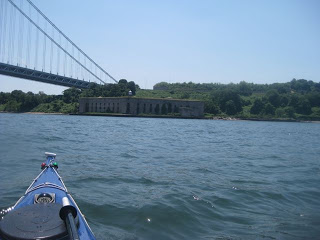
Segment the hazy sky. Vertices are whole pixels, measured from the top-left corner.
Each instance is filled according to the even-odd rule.
[[[258,83],[286,82],[294,78],[302,78],[320,82],[320,0],[188,0],[119,0],[115,1],[103,0],[86,1],[82,0],[32,0],[36,5],[72,40],[116,79],[124,78],[130,81],[134,81],[143,88],[151,88],[154,84],[162,81],[173,82],[189,82],[204,83],[213,82],[226,83],[243,81]],[[8,92],[17,89],[36,92],[43,91],[49,94],[60,94],[65,88],[47,84],[43,84],[32,81],[0,76],[0,91]]]

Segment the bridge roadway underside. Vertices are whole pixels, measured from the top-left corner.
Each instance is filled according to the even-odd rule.
[[[74,87],[84,89],[89,88],[90,84],[90,82],[85,81],[66,77],[49,73],[44,72],[30,69],[22,67],[11,65],[3,63],[0,63],[0,75],[4,75],[36,81],[46,83],[63,86],[68,87]]]

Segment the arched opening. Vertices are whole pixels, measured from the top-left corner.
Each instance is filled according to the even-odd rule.
[[[130,112],[130,103],[127,103],[126,112],[128,115]]]
[[[160,110],[159,104],[156,104],[155,111],[156,114],[159,114]]]
[[[166,104],[162,104],[161,110],[161,114],[164,115],[168,114],[167,113],[167,109]]]
[[[143,113],[146,113],[146,104],[144,103],[143,109]]]
[[[170,103],[168,103],[168,113],[172,113],[173,109],[172,108],[172,104]]]

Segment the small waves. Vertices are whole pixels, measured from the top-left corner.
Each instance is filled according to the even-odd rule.
[[[155,119],[30,115],[26,114],[0,114],[0,126],[5,126],[0,133],[1,170],[0,199],[1,209],[6,209],[17,201],[40,170],[40,165],[44,158],[43,153],[49,151],[57,153],[60,173],[68,189],[84,214],[98,239],[162,239],[317,239],[320,235],[319,187],[320,183],[320,149],[318,145],[320,128],[320,124],[278,123],[235,121],[212,121],[169,119]]]
[[[69,184],[73,182],[79,184],[83,183],[85,184],[96,183],[115,184],[134,184],[153,185],[171,185],[175,183],[164,181],[156,181],[145,177],[137,178],[114,177],[106,177],[100,176],[102,177],[80,177],[73,181],[69,181]]]

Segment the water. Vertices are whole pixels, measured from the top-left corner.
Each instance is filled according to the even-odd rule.
[[[0,209],[6,209],[15,203],[38,173],[46,151],[58,153],[59,169],[65,183],[81,209],[98,239],[320,239],[320,124],[235,121],[197,120],[66,116],[59,115],[0,114]]]

